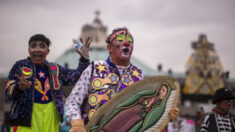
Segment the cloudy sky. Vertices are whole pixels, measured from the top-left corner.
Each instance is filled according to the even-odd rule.
[[[209,41],[215,44],[215,48],[226,71],[230,71],[230,76],[235,78],[235,27],[235,0],[66,0],[13,0],[0,0],[0,54],[0,72],[8,72],[16,60],[24,58],[28,55],[27,49],[28,47],[28,40],[31,35],[38,33],[42,33],[48,36],[52,42],[51,51],[47,59],[53,61],[72,45],[72,38],[77,38],[81,33],[81,28],[84,24],[92,22],[95,16],[94,13],[98,9],[101,13],[100,17],[108,29],[109,34],[113,28],[125,26],[129,28],[133,35],[135,40],[135,45],[134,56],[141,60],[151,67],[155,69],[160,62],[163,66],[163,70],[171,69],[176,72],[184,72],[186,62],[193,51],[191,48],[191,41],[197,41],[200,33],[206,34]]]

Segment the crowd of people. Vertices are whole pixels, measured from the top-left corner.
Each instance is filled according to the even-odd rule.
[[[76,47],[76,51],[81,55],[77,69],[72,69],[66,68],[58,64],[49,62],[46,58],[50,51],[50,47],[51,43],[49,38],[42,34],[36,34],[30,37],[28,44],[28,49],[29,57],[15,62],[9,73],[8,80],[6,86],[6,95],[12,102],[10,113],[10,132],[56,132],[60,131],[79,132],[83,132],[87,131],[85,126],[89,121],[96,110],[125,88],[132,84],[125,81],[124,77],[128,77],[133,83],[137,82],[143,79],[143,74],[141,69],[131,63],[130,60],[134,46],[134,38],[127,28],[123,27],[114,29],[107,37],[106,41],[109,54],[106,60],[100,61],[95,61],[90,63],[89,58],[90,39],[88,38],[83,44]],[[196,122],[188,118],[188,116],[178,121],[177,118],[179,114],[179,107],[172,107],[169,113],[170,122],[164,131],[175,132],[175,131],[186,132],[192,132],[196,131],[195,124],[200,124],[202,132],[227,131],[234,131],[234,116],[228,113],[232,103],[231,100],[235,98],[229,88],[223,88],[216,91],[213,103],[216,104],[216,108],[210,113],[205,115],[201,123]],[[69,86],[71,85],[75,85],[67,99],[65,99],[63,95],[63,86]],[[109,95],[105,99],[101,100],[95,100],[92,98],[97,97]]]

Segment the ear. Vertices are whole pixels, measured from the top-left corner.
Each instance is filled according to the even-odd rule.
[[[111,51],[112,47],[111,44],[107,44],[107,49],[109,52],[110,54],[112,50]]]
[[[49,54],[50,50],[48,47],[48,49],[47,56]]]

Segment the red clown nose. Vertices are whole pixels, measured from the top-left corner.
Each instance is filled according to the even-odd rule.
[[[126,47],[129,47],[130,44],[126,42],[127,43],[124,43],[125,48]]]

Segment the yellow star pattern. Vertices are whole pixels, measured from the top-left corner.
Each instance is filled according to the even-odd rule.
[[[98,72],[106,71],[105,66],[103,65],[99,65],[95,67],[100,71]]]
[[[140,74],[136,69],[132,72],[132,75],[137,77],[138,79]]]

